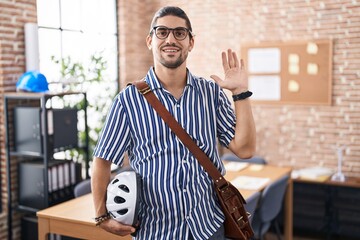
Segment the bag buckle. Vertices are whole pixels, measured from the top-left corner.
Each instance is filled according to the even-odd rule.
[[[241,229],[243,229],[246,225],[246,223],[244,219],[243,220],[243,216],[241,216],[241,217],[237,219],[237,222]]]
[[[224,181],[225,183],[225,184],[218,187],[216,188],[223,193],[226,192],[222,189],[227,189],[225,188],[229,187],[229,183],[228,181]],[[219,184],[220,182],[221,181],[225,180],[221,177],[220,178],[215,180],[217,186]]]

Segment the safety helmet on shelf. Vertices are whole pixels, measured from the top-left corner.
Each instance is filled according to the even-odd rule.
[[[48,85],[47,79],[46,78],[43,74],[38,71],[28,71],[21,75],[16,85],[16,87],[17,91],[36,92],[45,92],[49,90]]]
[[[116,175],[112,181],[109,184],[107,188],[107,194],[106,207],[111,217],[117,221],[127,225],[136,225],[138,221],[138,214],[140,198],[141,190],[141,180],[139,175],[132,170],[125,170]]]

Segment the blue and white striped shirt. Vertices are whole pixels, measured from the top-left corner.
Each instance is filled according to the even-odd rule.
[[[124,153],[128,153],[130,164],[134,170],[142,176],[143,188],[140,214],[141,225],[136,239],[188,239],[190,230],[195,239],[208,239],[222,224],[224,217],[216,198],[211,179],[199,163],[163,121],[142,95],[138,93],[136,87],[131,85],[126,88],[117,95],[110,110],[101,135],[94,152],[94,156],[109,160],[118,165],[122,164]],[[145,78],[154,93],[170,112],[214,163],[217,168],[224,174],[225,170],[218,153],[217,140],[226,147],[233,138],[235,133],[235,115],[227,96],[215,82],[196,77],[187,70],[187,84],[180,99],[174,98],[161,84],[157,79],[152,67]]]

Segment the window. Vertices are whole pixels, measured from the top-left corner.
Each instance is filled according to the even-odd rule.
[[[98,135],[108,109],[114,96],[118,90],[117,29],[117,7],[116,0],[37,0],[40,71],[45,75],[49,83],[49,87],[50,91],[61,91],[68,90],[69,86],[77,85],[75,91],[83,91],[87,93],[88,107],[88,120],[90,143],[90,152],[97,141]],[[95,63],[90,59],[94,55],[103,59],[106,63],[101,75],[101,80],[96,82],[92,81],[95,77],[96,73],[90,71],[84,70],[84,77],[77,77],[70,78],[61,76],[61,64],[57,63],[53,60],[70,59],[72,63],[78,63],[85,69],[94,68]]]
[[[118,66],[117,55],[117,30],[116,7],[116,0],[37,0],[39,35],[39,46],[40,70],[47,78],[49,82],[56,82],[60,80],[60,73],[59,66],[54,63],[51,59],[52,55],[57,59],[68,57],[85,65],[89,60],[91,55],[97,53],[101,53],[106,60],[108,65],[107,74],[114,84],[117,84],[117,70]]]

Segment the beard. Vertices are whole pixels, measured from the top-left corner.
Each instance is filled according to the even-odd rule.
[[[160,62],[164,67],[174,69],[182,65],[185,60],[185,59],[180,56],[174,61],[170,61],[166,60],[165,59],[161,57]]]
[[[184,55],[183,56],[183,52],[180,52],[180,56],[176,59],[166,60],[161,54],[159,61],[164,67],[173,69],[177,68],[183,64],[187,58],[188,55],[186,51]],[[173,46],[175,46],[174,44]]]

